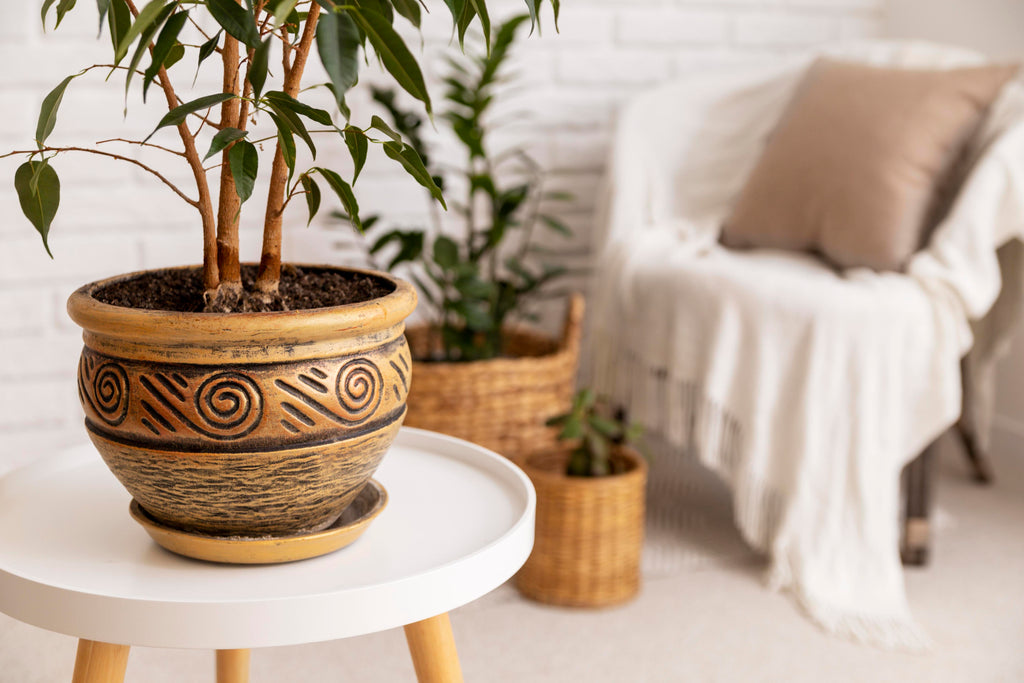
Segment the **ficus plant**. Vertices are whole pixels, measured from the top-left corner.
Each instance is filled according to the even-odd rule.
[[[437,185],[451,189],[456,179],[466,190],[461,200],[451,198],[452,210],[461,225],[456,231],[445,231],[438,212],[432,212],[432,225],[412,227],[382,226],[375,216],[368,218],[371,256],[386,259],[379,265],[390,270],[402,265],[417,285],[430,310],[433,328],[440,333],[440,354],[435,360],[472,361],[497,357],[503,352],[502,331],[510,316],[529,317],[526,307],[532,301],[555,293],[550,287],[568,272],[564,267],[546,261],[547,251],[536,244],[537,227],[566,236],[571,232],[561,221],[541,210],[542,200],[566,198],[556,193],[545,193],[540,165],[517,147],[494,155],[489,148],[490,118],[504,76],[502,71],[517,33],[530,18],[520,15],[496,27],[487,52],[449,57],[441,122],[451,128],[466,157],[462,167],[448,168],[433,164],[421,134],[425,117],[397,105],[394,91],[375,89],[373,97],[388,114],[394,128],[417,150]]]
[[[421,103],[428,117],[432,115],[431,101],[420,66],[394,26],[401,19],[419,28],[423,12],[440,8],[448,13],[461,45],[469,26],[478,21],[487,36],[490,32],[490,19],[485,0],[444,0],[444,4],[422,0],[151,0],[144,5],[133,0],[96,0],[100,32],[107,31],[113,53],[110,63],[90,65],[64,79],[43,99],[35,135],[36,148],[6,153],[28,157],[15,173],[15,186],[23,212],[41,236],[49,253],[48,235],[60,201],[60,182],[54,158],[67,153],[88,153],[134,164],[151,174],[197,211],[203,231],[203,285],[207,311],[217,311],[280,305],[277,295],[280,280],[283,213],[293,199],[303,196],[311,221],[320,208],[323,183],[360,227],[358,205],[353,186],[373,145],[399,164],[443,206],[444,198],[416,150],[377,116],[366,125],[354,124],[345,97],[357,83],[362,65],[375,58],[397,86]],[[195,182],[195,194],[188,193],[155,169],[130,156],[110,151],[107,146],[75,147],[49,144],[64,94],[75,80],[96,73],[122,78],[126,100],[133,89],[145,99],[156,95],[166,102],[167,110],[146,139],[103,141],[157,149],[180,158],[188,167]],[[258,175],[270,169],[264,212],[262,252],[253,292],[244,292],[239,259],[239,222],[242,205],[252,198]],[[325,166],[297,167],[297,146],[305,146],[314,160],[321,136],[335,139],[347,149],[354,166],[351,181]],[[304,100],[303,77],[309,56],[316,53],[330,79],[323,85],[331,91],[341,118]],[[185,99],[176,84],[193,81],[200,68],[219,63],[221,90]],[[44,0],[40,14],[45,25],[52,9],[58,27],[77,0]],[[149,141],[162,128],[175,128],[181,145],[173,149]],[[253,132],[258,121],[273,122],[273,133],[261,140]],[[535,26],[541,0],[525,0]],[[269,161],[261,159],[260,148],[266,141],[274,151]],[[560,1],[551,0],[556,18]]]
[[[574,398],[570,411],[547,420],[546,425],[559,428],[558,439],[569,444],[570,453],[566,471],[569,476],[607,476],[621,472],[621,463],[613,457],[614,449],[622,445],[634,445],[641,436],[642,429],[639,425],[626,423],[618,416],[608,417],[607,408],[590,389],[581,389]]]

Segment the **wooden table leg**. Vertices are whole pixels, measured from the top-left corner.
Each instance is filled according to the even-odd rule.
[[[404,627],[406,637],[419,683],[461,683],[463,679],[448,614],[445,613]]]
[[[216,655],[216,683],[248,683],[250,668],[250,649],[230,649],[228,650],[217,650]]]
[[[130,647],[126,645],[119,645],[80,639],[78,647],[72,683],[122,683],[124,679]]]

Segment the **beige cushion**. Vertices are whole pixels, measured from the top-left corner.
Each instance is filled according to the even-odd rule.
[[[840,267],[865,266],[881,270],[899,270],[922,244],[942,205],[940,188],[949,181],[958,158],[1003,85],[1016,73],[1017,66],[994,66],[949,70],[927,70],[882,68],[822,58],[812,64],[779,121],[723,229],[722,240],[727,246],[772,247],[816,251]]]

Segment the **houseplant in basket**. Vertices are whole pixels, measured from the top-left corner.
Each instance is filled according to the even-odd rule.
[[[578,295],[571,299],[562,338],[553,339],[524,327],[509,324],[514,318],[529,319],[529,307],[541,298],[565,295],[551,289],[567,272],[565,268],[544,260],[552,253],[536,244],[540,229],[568,235],[565,225],[541,209],[548,202],[565,198],[545,191],[539,167],[525,152],[513,149],[495,155],[489,148],[490,118],[511,46],[526,17],[516,17],[497,28],[488,54],[449,58],[443,119],[465,152],[465,165],[455,170],[432,164],[419,134],[423,118],[398,106],[392,91],[375,91],[375,98],[389,114],[393,127],[417,148],[436,181],[450,196],[459,224],[446,230],[435,211],[433,226],[410,228],[381,227],[375,216],[370,251],[389,270],[402,267],[418,285],[427,308],[429,323],[406,330],[415,361],[417,380],[410,392],[406,424],[448,433],[485,446],[514,459],[545,438],[553,442],[553,431],[543,425],[543,417],[569,408],[576,371],[583,303]]]
[[[321,185],[335,193],[358,227],[358,206],[351,183],[323,166],[299,167],[297,146],[315,158],[318,140],[345,144],[358,174],[371,147],[380,147],[443,204],[442,195],[413,149],[376,118],[363,128],[352,121],[344,96],[356,83],[361,62],[372,54],[398,85],[432,111],[420,67],[393,26],[401,20],[419,26],[421,6],[404,0],[152,0],[138,7],[133,0],[101,0],[96,4],[113,51],[111,63],[89,66],[63,80],[42,102],[34,149],[10,153],[27,157],[14,176],[21,207],[46,244],[61,192],[55,157],[78,152],[137,164],[196,209],[202,230],[203,266],[137,273],[87,285],[71,295],[68,312],[85,331],[78,386],[89,434],[110,468],[152,518],[169,527],[217,535],[291,535],[330,526],[368,481],[403,419],[411,369],[403,322],[417,303],[411,286],[386,274],[331,268],[281,265],[281,232],[284,210],[302,197],[311,217],[320,207]],[[99,144],[88,148],[49,144],[64,93],[76,80],[101,74],[165,102],[167,110],[152,131],[174,130],[177,141],[123,140],[129,149],[150,148],[181,158],[196,182],[193,195],[142,161]],[[262,255],[258,267],[239,264],[238,223],[261,169],[268,170]],[[303,100],[302,75],[310,55],[319,55],[343,121]],[[192,80],[192,70],[217,65],[222,88],[217,92],[184,99],[174,85]],[[483,0],[446,1],[461,37],[474,18],[490,27]],[[54,10],[58,26],[76,0],[45,0],[42,15]],[[216,172],[216,189],[207,173]]]
[[[550,419],[549,424],[559,428],[560,447],[528,456],[522,465],[537,490],[536,540],[531,556],[516,577],[517,588],[526,596],[545,603],[573,606],[604,606],[626,601],[637,593],[640,583],[640,564],[644,526],[644,493],[647,471],[646,462],[630,444],[638,435],[638,429],[601,415],[593,393],[589,390],[583,390],[576,395],[570,412]]]

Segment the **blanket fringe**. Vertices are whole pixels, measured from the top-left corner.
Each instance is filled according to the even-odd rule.
[[[883,617],[855,613],[829,605],[827,601],[809,596],[794,583],[788,570],[782,563],[774,563],[764,579],[771,590],[786,592],[791,595],[799,607],[814,623],[827,632],[860,643],[887,650],[914,653],[926,653],[934,647],[934,642],[909,614],[899,616]]]
[[[688,528],[703,524],[700,511],[681,503],[703,495],[708,483],[692,480],[693,462],[701,462],[732,489],[732,517],[744,540],[756,551],[767,554],[784,516],[783,497],[773,488],[746,475],[742,467],[744,431],[739,421],[717,402],[709,398],[700,384],[672,379],[665,370],[652,369],[628,352],[620,352],[613,363],[610,356],[597,361],[591,381],[598,392],[612,397],[629,411],[630,417],[644,425],[653,459],[648,484],[648,522],[657,535],[673,528]],[[916,652],[928,651],[934,643],[911,617],[883,617],[852,613],[801,592],[785,567],[773,561],[766,580],[773,589],[789,592],[803,612],[824,631],[883,649]],[[700,565],[708,561],[706,554],[686,561],[654,554],[645,557],[645,568],[664,571],[669,564]]]

